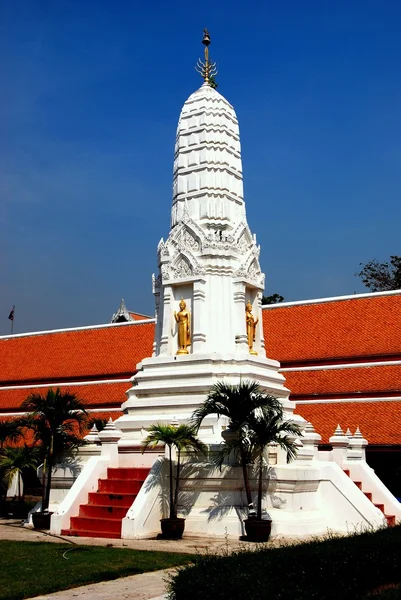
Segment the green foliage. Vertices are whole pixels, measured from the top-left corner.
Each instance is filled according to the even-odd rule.
[[[54,457],[66,450],[70,450],[84,444],[83,440],[77,433],[83,433],[86,427],[87,415],[84,405],[74,394],[63,392],[59,388],[55,390],[49,389],[45,396],[38,394],[32,394],[23,401],[21,408],[29,414],[24,418],[19,419],[20,426],[30,428],[33,432],[35,444],[41,449],[44,462],[44,472],[46,476],[43,485],[42,510],[47,510],[49,502]]]
[[[191,423],[198,429],[206,416],[213,414],[219,418],[223,416],[229,419],[228,431],[224,432],[225,440],[215,458],[215,462],[219,467],[232,453],[241,466],[247,499],[249,515],[261,519],[261,506],[263,467],[263,453],[267,445],[274,442],[280,445],[287,453],[287,459],[292,460],[296,455],[296,445],[294,439],[301,434],[299,427],[291,421],[283,421],[283,410],[280,400],[263,392],[262,388],[254,381],[244,381],[236,385],[230,385],[223,381],[215,384],[211,389],[206,399],[200,407],[195,410],[191,418]],[[259,486],[257,516],[255,513],[249,481],[247,465],[257,462]]]
[[[22,436],[21,429],[17,420],[15,419],[8,420],[4,419],[0,419],[0,449],[2,449],[7,443],[11,442],[15,443]]]
[[[169,448],[169,466],[170,476],[169,480],[170,486],[170,512],[169,519],[177,518],[178,502],[179,487],[181,467],[182,451],[189,450],[196,454],[201,453],[205,454],[207,450],[206,446],[196,437],[196,428],[186,424],[176,425],[157,423],[150,426],[148,430],[148,436],[142,441],[142,452],[149,448],[154,448],[163,443]],[[177,452],[177,457],[175,473],[175,488],[174,490],[172,449],[175,448]]]
[[[1,566],[0,573],[0,599],[5,600],[20,600],[88,584],[186,564],[195,558],[190,555],[171,553],[138,551],[129,549],[60,544],[52,543],[0,541]]]
[[[38,463],[38,449],[25,445],[21,447],[7,447],[2,449],[0,453],[0,469],[5,480],[7,487],[9,487],[14,477],[18,475],[18,500],[23,500],[23,495],[21,492],[21,482],[24,472],[35,469]]]
[[[274,549],[265,546],[252,552],[240,551],[228,556],[199,556],[195,564],[182,568],[170,581],[169,600],[231,600],[235,598],[251,598],[255,600],[358,600],[370,598],[400,598],[400,596],[369,596],[381,586],[401,583],[401,525],[371,533],[365,533],[348,537],[330,539]]]
[[[390,263],[386,262],[380,263],[374,259],[367,263],[359,263],[364,268],[356,275],[361,278],[364,285],[373,292],[396,290],[401,289],[401,257],[394,255],[390,257]]]
[[[208,82],[211,88],[212,87],[213,89],[217,89],[218,85],[218,84],[214,76],[209,76]]]
[[[279,294],[276,293],[269,296],[262,296],[262,305],[266,305],[271,304],[280,303],[284,301],[284,297]]]

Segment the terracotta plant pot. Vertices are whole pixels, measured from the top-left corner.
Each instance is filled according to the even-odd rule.
[[[166,539],[181,539],[184,531],[185,525],[185,518],[176,518],[174,519],[166,518],[160,520],[161,523],[162,537]]]
[[[53,513],[51,512],[34,512],[36,513],[32,513],[32,517],[33,525],[35,529],[46,530],[50,529],[51,517]]]
[[[269,539],[271,531],[271,527],[272,521],[269,519],[264,519],[260,520],[253,518],[244,520],[247,537],[248,541],[259,542],[265,542]]]

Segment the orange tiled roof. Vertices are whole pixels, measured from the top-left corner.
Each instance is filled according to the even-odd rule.
[[[136,371],[136,366],[144,357],[151,356],[154,333],[154,323],[135,324],[126,324],[100,328],[51,332],[38,335],[19,336],[0,339],[0,375],[4,386],[7,381],[19,382],[28,381],[64,381],[72,378],[80,378],[126,374],[132,375]]]
[[[59,386],[62,392],[67,392],[72,393],[82,400],[87,407],[104,407],[106,411],[107,408],[120,406],[126,399],[125,393],[131,386],[130,382],[116,383],[106,383],[105,382],[88,385]],[[19,409],[23,400],[32,393],[46,394],[48,388],[23,388],[5,389],[0,387],[0,405],[1,409],[15,410]],[[56,387],[49,385],[49,387]]]
[[[141,320],[152,319],[153,317],[139,313],[128,311],[129,314],[132,319],[136,321],[139,320]]]
[[[350,368],[301,371],[292,371],[283,373],[286,379],[286,386],[290,389],[292,397],[301,396],[326,395],[336,394],[359,393],[382,392],[390,394],[396,392],[401,392],[401,365],[372,366],[366,367],[354,367]]]
[[[353,433],[358,426],[369,444],[384,445],[401,445],[401,402],[383,401],[365,401],[363,402],[323,403],[311,404],[299,403],[296,408],[296,412],[312,423],[315,429],[322,437],[322,443],[327,443],[339,423],[344,431],[349,427]]]
[[[309,304],[304,304],[287,306],[273,305],[263,310],[263,324],[267,356],[283,362],[298,362],[309,360],[351,357],[359,357],[401,354],[401,295],[373,296]]]

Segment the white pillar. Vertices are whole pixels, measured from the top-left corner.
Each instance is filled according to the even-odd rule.
[[[116,428],[111,418],[110,418],[108,423],[104,429],[99,433],[99,437],[101,442],[101,455],[109,459],[109,467],[119,467],[118,442],[122,436],[122,432]]]
[[[192,311],[193,328],[192,329],[192,350],[194,354],[204,352],[205,345],[207,341],[207,336],[205,328],[207,322],[206,307],[206,294],[205,292],[206,282],[203,278],[198,280],[194,281],[193,288]]]
[[[171,286],[164,286],[163,293],[163,319],[161,335],[160,344],[160,354],[166,355],[169,354],[169,342],[171,323],[171,292],[172,294]]]
[[[246,331],[245,304],[245,284],[240,281],[235,281],[233,284],[233,293],[235,321],[235,341],[236,349],[241,353],[247,354],[249,353],[247,336]]]
[[[355,430],[355,434],[351,437],[347,455],[349,461],[366,461],[366,446],[368,445],[368,441],[363,437],[359,428],[359,427]]]
[[[347,451],[349,444],[350,440],[344,433],[339,424],[338,425],[333,436],[329,438],[329,442],[332,446],[332,450],[333,460],[341,467],[346,462],[347,458]]]

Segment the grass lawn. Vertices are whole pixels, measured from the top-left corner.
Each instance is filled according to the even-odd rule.
[[[0,600],[16,600],[45,594],[78,586],[171,567],[186,564],[195,559],[192,555],[162,552],[140,551],[128,549],[93,546],[70,546],[65,544],[29,542],[0,541]]]

